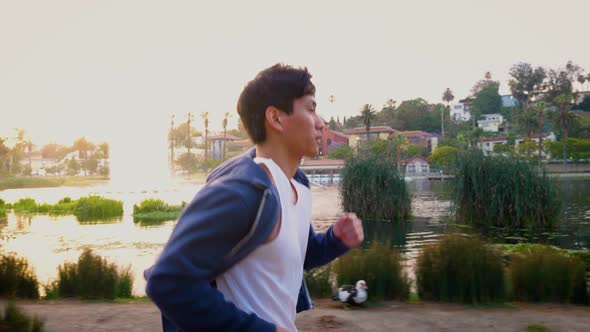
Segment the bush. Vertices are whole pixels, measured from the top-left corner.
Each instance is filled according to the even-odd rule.
[[[340,194],[344,211],[354,212],[364,220],[383,220],[390,221],[407,219],[411,213],[411,197],[404,178],[398,173],[396,167],[382,160],[372,157],[368,159],[352,159],[348,160],[342,172],[342,183],[340,187]]]
[[[0,316],[0,331],[21,332],[39,332],[43,331],[43,327],[44,323],[36,317],[32,319],[18,308],[16,307],[14,303],[10,302],[7,305],[3,316]]]
[[[487,226],[502,227],[514,229],[521,228],[537,228],[552,227],[557,223],[561,204],[558,199],[557,187],[554,182],[545,175],[539,175],[537,169],[530,162],[501,156],[485,157],[480,151],[466,154],[458,161],[457,174],[453,180],[453,204],[458,220],[480,226]]]
[[[369,289],[368,292],[370,299],[391,299],[408,300],[410,292],[410,282],[406,274],[403,273],[400,254],[396,251],[391,249],[388,245],[378,242],[373,242],[369,248],[365,250],[355,249],[343,256],[333,263],[333,269],[337,276],[338,285],[347,284],[354,284],[359,280],[366,280]]]
[[[478,238],[468,237],[457,234],[447,234],[440,241],[424,248],[417,258],[416,267],[416,280],[418,293],[421,298],[427,300],[472,303],[496,302],[505,299],[505,288],[503,262],[501,254],[496,250]]]
[[[13,255],[2,255],[0,258],[0,296],[35,299],[39,298],[39,284],[34,272],[25,258],[18,258]]]
[[[159,199],[145,199],[138,205],[133,205],[133,216],[135,222],[173,220],[177,219],[187,203],[183,202],[179,205],[170,205]]]
[[[52,297],[80,297],[84,299],[113,299],[116,297],[132,297],[133,278],[129,267],[120,270],[115,263],[109,263],[103,257],[96,255],[89,249],[85,249],[79,258],[77,263],[70,263],[66,262],[58,267],[58,281],[46,287],[46,292]]]
[[[8,209],[6,205],[4,200],[0,199],[0,220],[4,219],[6,216],[6,210],[8,210]]]
[[[35,200],[31,198],[22,198],[12,205],[12,207],[15,212],[24,213],[33,213],[38,212],[38,208],[37,204]]]
[[[554,302],[588,304],[588,295],[585,276],[585,264],[579,257],[569,256],[550,246],[531,246],[529,250],[515,253],[511,255],[510,279],[514,298],[518,300],[540,302]]]
[[[330,281],[331,269],[331,265],[326,265],[309,271],[305,271],[304,274],[305,281],[309,292],[311,296],[318,298],[324,298],[330,296],[332,293],[332,286]]]
[[[90,196],[78,199],[74,211],[74,215],[81,221],[88,221],[104,219],[109,219],[123,216],[123,203],[120,201],[105,198],[97,196]]]
[[[24,213],[44,213],[56,215],[73,214],[81,221],[88,221],[113,218],[122,216],[123,212],[123,206],[122,202],[97,196],[91,196],[87,197],[83,197],[77,200],[73,200],[68,197],[63,198],[56,204],[37,203],[34,199],[28,198],[24,198],[14,203],[13,207],[15,212]]]

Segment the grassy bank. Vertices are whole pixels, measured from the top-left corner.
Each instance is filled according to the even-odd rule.
[[[0,178],[0,190],[10,189],[27,188],[59,187],[60,186],[89,186],[107,182],[110,177],[98,176],[79,176],[75,177],[14,177]]]

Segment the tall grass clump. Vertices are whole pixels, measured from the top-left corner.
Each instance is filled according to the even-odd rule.
[[[43,330],[44,322],[36,317],[31,318],[14,304],[13,302],[9,302],[6,307],[3,315],[0,315],[0,331],[15,332],[42,332]]]
[[[317,298],[322,298],[329,297],[332,293],[332,287],[330,279],[332,270],[331,265],[325,265],[309,271],[304,271],[304,277],[307,288],[311,296]]]
[[[588,292],[586,283],[585,272],[586,267],[583,261],[578,257],[565,254],[556,249],[549,246],[537,245],[511,255],[510,272],[509,277],[513,291],[513,297],[517,300],[539,302],[556,302],[567,303],[588,304]]]
[[[183,202],[179,205],[170,205],[163,201],[159,199],[146,199],[141,201],[139,205],[133,205],[133,213],[134,221],[154,221],[173,220],[177,219],[187,203]]]
[[[346,284],[354,284],[359,280],[365,280],[369,289],[368,292],[370,299],[386,300],[391,299],[408,300],[410,292],[410,282],[407,276],[403,271],[401,262],[402,260],[400,254],[395,250],[390,249],[388,245],[378,242],[373,242],[369,248],[365,250],[355,249],[343,256],[333,263],[333,270],[337,276],[337,281],[339,285]]]
[[[557,223],[561,204],[558,198],[558,192],[555,183],[544,174],[540,174],[533,164],[527,161],[499,156],[484,156],[481,151],[465,153],[458,161],[457,173],[453,181],[453,203],[458,221],[481,226],[503,227],[512,229],[552,227]]]
[[[123,216],[123,205],[122,201],[104,198],[99,196],[89,196],[87,197],[83,197],[78,199],[75,205],[74,214],[80,221],[88,221],[104,219],[109,219]]]
[[[35,213],[39,211],[38,205],[34,199],[30,198],[22,198],[15,202],[12,206],[14,212],[21,213]]]
[[[22,198],[12,205],[15,212],[20,213],[35,213],[59,215],[69,214],[73,214],[81,221],[88,221],[104,219],[108,219],[123,216],[123,203],[117,200],[109,199],[98,196],[89,196],[73,200],[68,197],[64,197],[55,204],[37,203],[33,198]]]
[[[46,290],[54,297],[79,297],[85,299],[113,299],[117,297],[132,297],[133,277],[129,267],[122,269],[118,268],[116,264],[110,263],[104,258],[95,254],[89,249],[85,249],[76,263],[71,263],[67,262],[58,267],[58,280],[50,287]]]
[[[395,221],[407,219],[411,214],[411,196],[404,179],[393,165],[375,157],[371,157],[367,159],[349,159],[342,171],[342,182],[340,188],[341,203],[344,211],[354,212],[365,220],[378,220]]]
[[[470,303],[474,304],[481,303],[497,302],[505,299],[505,281],[502,255],[493,247],[488,245],[480,239],[456,234],[447,234],[438,242],[425,247],[419,255],[416,264],[416,286],[420,298],[427,300]]]
[[[0,255],[0,296],[35,299],[39,298],[39,284],[33,269],[29,265],[28,261],[24,258],[19,258],[14,255],[9,254],[5,255]]]
[[[0,199],[0,220],[4,219],[6,216],[6,212],[7,208],[6,204],[4,200]]]

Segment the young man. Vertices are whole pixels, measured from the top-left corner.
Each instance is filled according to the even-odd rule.
[[[364,238],[361,221],[353,214],[343,214],[326,233],[316,234],[311,227],[311,194],[307,178],[298,168],[302,157],[313,157],[318,154],[323,122],[316,112],[315,89],[308,70],[277,64],[260,72],[243,90],[238,101],[238,112],[245,128],[255,145],[254,149],[221,165],[210,174],[205,185],[184,210],[170,238],[156,264],[145,272],[147,283],[146,292],[162,312],[164,331],[295,331],[295,313],[311,308],[311,303],[303,278],[303,270],[323,265],[361,243]]]

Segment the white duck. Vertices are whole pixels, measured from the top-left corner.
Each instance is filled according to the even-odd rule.
[[[356,286],[350,285],[344,285],[340,287],[333,297],[333,300],[338,301],[345,303],[356,304],[361,304],[366,301],[368,296],[367,292],[368,288],[366,283],[363,279],[356,282]]]

